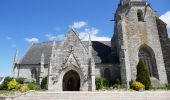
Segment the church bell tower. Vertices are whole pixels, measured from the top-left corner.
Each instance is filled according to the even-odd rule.
[[[119,55],[119,60],[121,68],[121,79],[123,84],[127,84],[129,86],[130,81],[135,80],[136,80],[136,76],[137,72],[136,67],[139,61],[139,59],[143,59],[147,67],[150,74],[151,80],[155,80],[161,84],[163,84],[167,83],[167,78],[165,68],[160,41],[158,33],[157,22],[156,24],[156,19],[159,18],[157,15],[147,2],[146,0],[120,0],[120,4],[119,4],[114,17],[115,20],[114,33],[112,40],[112,44],[117,47],[116,48],[118,57]]]

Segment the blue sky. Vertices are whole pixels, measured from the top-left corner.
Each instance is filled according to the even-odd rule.
[[[1,37],[0,41],[1,45],[0,48],[0,76],[12,75],[12,63],[14,54],[18,49],[19,51],[20,58],[22,58],[24,54],[31,45],[31,42],[42,42],[54,40],[61,40],[64,35],[69,29],[71,27],[77,28],[81,38],[86,40],[86,32],[91,32],[93,40],[108,40],[112,37],[113,31],[113,22],[109,21],[109,20],[113,19],[113,15],[117,7],[119,0],[0,0],[0,37]],[[170,15],[168,11],[170,11],[170,5],[169,7],[170,1],[168,0],[147,0],[151,4],[153,8],[158,14],[160,16],[164,15],[163,17],[167,22],[170,29]]]

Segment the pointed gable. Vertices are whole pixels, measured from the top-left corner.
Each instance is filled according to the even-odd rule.
[[[55,53],[55,57],[54,57],[56,61],[53,62],[58,62],[55,64],[59,66],[58,67],[64,66],[66,60],[70,59],[69,56],[72,55],[72,56],[74,55],[73,59],[74,58],[75,59],[76,57],[77,61],[76,59],[76,63],[82,64],[86,61],[87,63],[88,59],[88,53],[87,49],[79,38],[76,33],[72,28],[68,33],[64,39],[63,43],[62,41],[61,43],[58,48],[57,48]],[[78,61],[80,62],[77,62]]]
[[[86,49],[84,45],[78,36],[74,29],[70,29],[64,40],[64,43],[67,45],[76,47],[74,46],[81,46],[83,50],[84,49],[87,53],[87,47]]]

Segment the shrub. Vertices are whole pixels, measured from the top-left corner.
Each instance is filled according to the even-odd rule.
[[[115,84],[111,87],[113,87],[113,89],[120,89],[121,87],[121,85],[119,84]]]
[[[47,77],[46,77],[42,79],[41,83],[41,87],[42,89],[46,89],[47,81]]]
[[[140,82],[144,85],[146,90],[148,90],[151,86],[151,82],[148,70],[143,60],[139,60],[139,62],[137,66],[137,77],[136,81]]]
[[[0,84],[0,90],[3,90],[3,86],[4,85]]]
[[[105,78],[99,77],[98,76],[95,80],[96,87],[97,91],[99,89],[101,89],[105,87],[109,87],[109,80]]]
[[[26,78],[21,77],[17,77],[19,78],[16,78],[16,81],[21,84],[23,84],[25,79]]]
[[[165,85],[166,89],[170,90],[170,84],[167,84]]]
[[[131,86],[131,89],[138,91],[140,90],[144,90],[145,88],[145,87],[141,82],[135,81],[134,81]]]
[[[36,84],[33,82],[29,82],[31,83],[28,83],[27,88],[28,86],[29,90],[36,90]]]
[[[114,89],[127,89],[127,85],[119,84],[115,84],[111,87]]]
[[[22,86],[20,89],[21,92],[25,92],[29,91],[29,88],[26,86]]]
[[[102,78],[102,83],[103,87],[109,87],[109,83],[110,83],[108,79],[104,78]]]
[[[13,78],[8,76],[7,78],[6,76],[2,84],[1,85],[1,89],[3,90],[7,90],[8,88],[8,86],[7,86],[10,81],[12,81]]]
[[[18,90],[24,85],[22,85],[18,83],[18,85],[16,87],[17,91]]]
[[[97,90],[102,88],[102,84],[100,76],[99,78],[98,76],[95,80],[96,88]]]
[[[116,84],[121,84],[120,78],[119,80],[118,78],[113,82]]]
[[[15,79],[14,79],[7,84],[9,85],[7,85],[9,90],[16,89],[17,89],[18,85],[18,81],[17,83]]]

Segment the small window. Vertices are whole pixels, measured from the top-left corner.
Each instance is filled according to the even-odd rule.
[[[138,21],[142,21],[140,22],[144,21],[143,14],[142,10],[138,10],[137,14],[138,20]]]
[[[34,69],[33,67],[31,70],[31,78],[34,79],[36,78],[36,73],[37,75],[36,71],[35,67]]]

